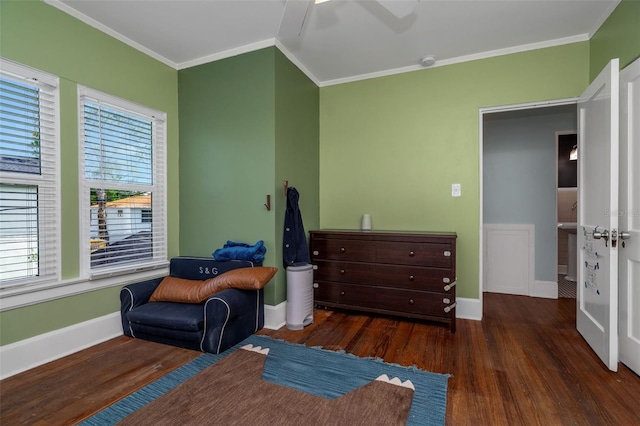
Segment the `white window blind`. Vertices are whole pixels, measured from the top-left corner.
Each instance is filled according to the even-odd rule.
[[[58,225],[59,206],[58,193],[58,134],[57,129],[58,99],[57,78],[0,58],[0,287],[4,288],[57,279]]]
[[[82,158],[82,216],[84,220],[82,226],[83,242],[81,250],[86,258],[85,267],[91,277],[95,277],[144,268],[166,263],[165,128],[165,114],[145,107],[86,88],[81,87],[79,91],[80,135]]]

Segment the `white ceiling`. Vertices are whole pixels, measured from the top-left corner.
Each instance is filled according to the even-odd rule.
[[[433,54],[437,59],[436,66],[531,49],[588,40],[621,0],[505,0],[499,1],[421,0],[412,14],[399,20],[376,0],[334,0],[320,4],[311,4],[300,37],[279,39],[278,34],[286,2],[282,0],[44,0],[49,4],[62,10],[177,69],[181,69],[269,46],[276,45],[317,84],[321,86],[420,69],[420,57]]]

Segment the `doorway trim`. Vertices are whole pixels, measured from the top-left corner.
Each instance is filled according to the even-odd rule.
[[[479,244],[478,248],[479,258],[479,292],[478,296],[480,303],[480,319],[482,318],[483,310],[484,276],[484,256],[483,252],[484,244],[484,237],[483,208],[484,204],[483,181],[483,167],[484,159],[483,150],[484,146],[483,135],[483,131],[484,115],[494,113],[520,110],[535,109],[573,104],[577,106],[578,97],[527,103],[488,107],[479,108],[479,183]]]

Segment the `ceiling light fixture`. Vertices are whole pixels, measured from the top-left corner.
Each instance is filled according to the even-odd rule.
[[[429,55],[422,57],[420,60],[420,64],[424,67],[429,67],[435,64],[436,60],[434,56],[430,55]]]

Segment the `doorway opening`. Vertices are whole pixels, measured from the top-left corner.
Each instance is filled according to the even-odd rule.
[[[576,298],[577,288],[577,205],[577,130],[568,130],[556,132],[555,138],[557,153],[557,220],[558,224],[557,237],[557,268],[558,298]]]
[[[577,99],[567,99],[550,102],[480,109],[480,286],[480,301],[484,291],[552,298],[558,298],[558,167],[556,134],[577,127]]]

